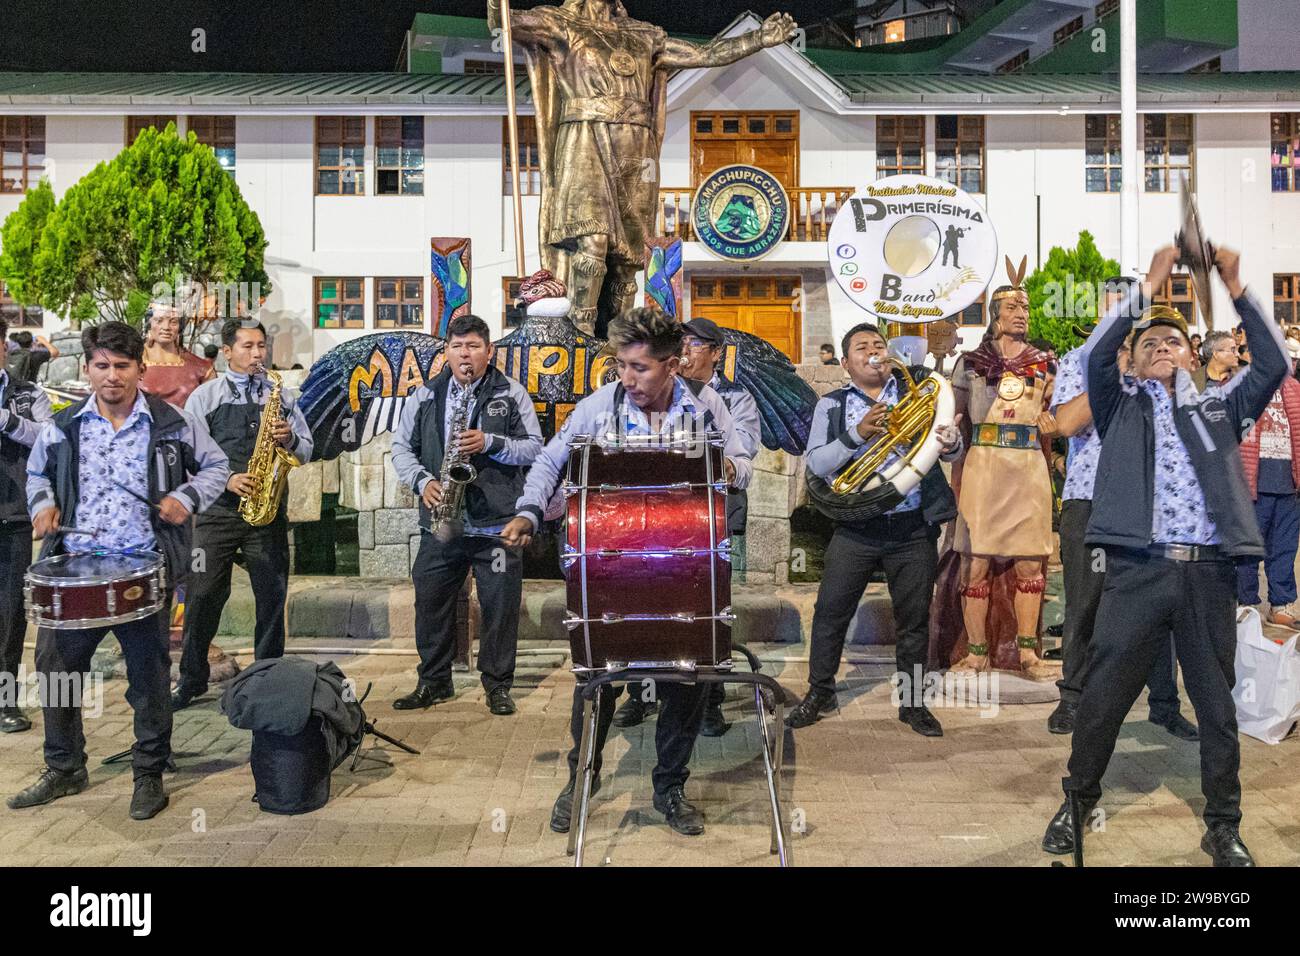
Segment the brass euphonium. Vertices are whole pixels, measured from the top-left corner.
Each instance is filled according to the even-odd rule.
[[[264,372],[271,384],[271,390],[263,410],[254,448],[246,470],[255,482],[255,489],[250,495],[241,496],[238,513],[250,525],[260,527],[271,523],[275,518],[285,491],[290,470],[301,464],[300,460],[277,443],[272,433],[273,426],[283,420],[281,401],[281,375],[263,366],[250,369],[250,375]]]
[[[840,495],[860,493],[874,474],[881,469],[892,454],[899,453],[908,462],[922,448],[922,441],[935,419],[940,386],[935,377],[930,377],[917,384],[906,365],[892,356],[884,361],[901,372],[907,392],[889,411],[885,422],[886,434],[879,437],[868,452],[853,461],[840,472],[830,484],[831,490]],[[900,452],[900,445],[906,449]]]
[[[865,453],[848,464],[829,482],[809,471],[807,476],[810,500],[819,511],[836,521],[853,522],[868,520],[889,510],[902,501],[936,463],[941,450],[936,427],[952,423],[955,407],[951,386],[941,375],[932,372],[918,383],[905,363],[891,357],[883,361],[899,372],[906,392],[890,410],[884,424],[885,434],[878,437]],[[872,357],[871,364],[880,365],[882,360]]]

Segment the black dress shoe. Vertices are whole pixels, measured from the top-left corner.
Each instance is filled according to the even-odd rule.
[[[1176,714],[1171,718],[1164,720],[1152,720],[1153,723],[1164,728],[1172,735],[1181,740],[1188,741],[1199,741],[1199,732],[1197,727],[1180,714]]]
[[[206,693],[207,687],[198,690],[187,688],[179,685],[171,692],[171,707],[173,712],[179,711],[185,709],[195,700]]]
[[[487,706],[493,715],[502,716],[513,715],[516,711],[516,706],[510,696],[509,688],[502,686],[491,689],[487,696]]]
[[[681,786],[676,786],[663,795],[656,793],[653,799],[654,808],[664,814],[669,825],[675,831],[686,836],[696,836],[704,833],[704,818],[702,813],[685,799],[684,790]]]
[[[1217,823],[1210,826],[1202,840],[1201,847],[1212,856],[1214,867],[1252,867],[1256,865],[1249,851],[1240,838],[1237,828],[1229,823]]]
[[[1061,699],[1057,707],[1049,717],[1047,723],[1047,728],[1050,733],[1063,735],[1072,733],[1074,729],[1075,719],[1077,711],[1077,703]]]
[[[454,688],[450,680],[430,684],[421,684],[410,694],[398,699],[393,702],[394,709],[401,710],[424,709],[436,703],[454,698]]]
[[[169,804],[169,798],[163,788],[161,776],[152,774],[138,777],[134,783],[134,792],[129,811],[131,819],[141,821],[150,819],[162,811]]]
[[[701,726],[700,735],[707,737],[722,737],[729,728],[730,724],[724,718],[721,707],[716,704],[709,704],[706,709]]]
[[[838,708],[836,696],[832,693],[810,690],[803,700],[793,708],[787,716],[785,722],[789,728],[800,728],[808,726],[818,721],[821,717],[837,712]]]
[[[0,708],[0,733],[17,733],[29,730],[32,725],[21,709],[15,706]]]
[[[644,702],[640,699],[639,687],[616,712],[612,720],[614,725],[621,728],[637,726],[647,717],[655,713],[657,709],[657,702]]]
[[[61,797],[78,793],[88,787],[88,773],[84,767],[69,774],[46,767],[35,783],[7,800],[7,806],[11,809],[19,809],[46,804]]]
[[[1060,855],[1072,853],[1074,849],[1073,821],[1069,799],[1067,798],[1049,823],[1042,841],[1042,849],[1049,853]],[[1084,802],[1081,807],[1084,816],[1085,830],[1087,817],[1096,805]]]
[[[570,829],[573,798],[577,780],[570,778],[568,782],[555,801],[550,822],[550,828],[557,833],[567,833]],[[591,794],[598,792],[601,786],[601,779],[598,774],[593,777]]]
[[[924,706],[917,707],[899,707],[899,720],[907,724],[917,733],[927,737],[943,737],[943,731],[941,725],[935,716]]]

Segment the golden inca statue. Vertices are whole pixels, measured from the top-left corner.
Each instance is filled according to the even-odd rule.
[[[567,0],[563,3],[510,11],[510,39],[525,52],[535,110],[542,180],[539,226],[540,264],[566,285],[573,303],[573,321],[584,333],[593,334],[598,313],[609,318],[634,305],[636,273],[643,268],[645,240],[653,234],[659,198],[659,160],[664,132],[667,81],[672,70],[729,65],[764,48],[788,42],[797,30],[789,14],[773,14],[759,28],[746,34],[701,45],[668,36],[662,28],[630,17],[620,0]],[[488,0],[488,27],[501,28],[501,0]]]

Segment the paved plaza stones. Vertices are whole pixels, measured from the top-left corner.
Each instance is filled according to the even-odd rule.
[[[177,716],[173,741],[180,772],[166,776],[172,805],[152,822],[136,823],[126,816],[132,788],[130,766],[102,767],[99,760],[131,744],[131,716],[122,679],[106,681],[103,715],[86,723],[92,786],[81,794],[29,811],[0,810],[0,859],[12,865],[566,865],[565,840],[547,828],[552,803],[564,781],[572,682],[561,648],[540,646],[521,658],[514,717],[491,717],[476,677],[457,674],[458,699],[416,714],[392,711],[389,701],[411,688],[414,660],[384,641],[365,644],[388,654],[333,656],[360,687],[375,682],[367,710],[380,728],[423,750],[421,757],[366,743],[366,755],[355,774],[346,762],[333,776],[333,799],[318,812],[292,818],[263,813],[251,800],[250,735],[228,726],[214,692]],[[795,865],[1050,865],[1037,843],[1057,803],[1069,740],[1045,732],[1050,703],[1002,707],[996,717],[982,718],[977,708],[940,707],[946,737],[923,740],[898,721],[888,695],[888,648],[858,650],[840,674],[840,714],[788,737],[784,803],[792,824]],[[699,739],[687,792],[706,814],[709,830],[699,839],[674,835],[650,806],[654,723],[610,734],[605,785],[592,803],[587,860],[589,865],[773,866],[758,733],[751,704],[732,688],[725,708],[734,726],[723,738]],[[1106,781],[1105,830],[1088,837],[1090,865],[1208,865],[1198,846],[1201,834],[1198,750],[1146,722],[1145,701],[1139,701],[1124,729]],[[1300,742],[1268,745],[1242,737],[1243,837],[1262,866],[1300,864]],[[33,732],[0,737],[0,790],[10,794],[31,781],[41,766],[40,717]],[[752,645],[789,689],[802,694],[807,676],[799,645]]]

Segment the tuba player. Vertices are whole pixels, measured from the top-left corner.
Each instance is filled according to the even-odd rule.
[[[787,723],[792,729],[808,726],[837,709],[835,676],[840,664],[847,629],[873,572],[882,568],[888,582],[896,631],[897,696],[900,720],[924,736],[942,736],[942,727],[923,702],[923,677],[929,639],[930,607],[938,566],[937,541],[943,524],[957,515],[956,499],[941,469],[937,466],[891,511],[859,523],[837,522],[827,550],[812,623],[808,695],[788,714]],[[849,330],[842,342],[843,363],[851,382],[821,397],[815,410],[807,452],[807,467],[828,482],[884,435],[888,410],[906,394],[906,384],[888,361],[888,341],[875,326],[863,323]],[[959,457],[964,443],[955,423],[937,427],[944,461]],[[910,370],[917,381],[929,373],[924,367]]]

